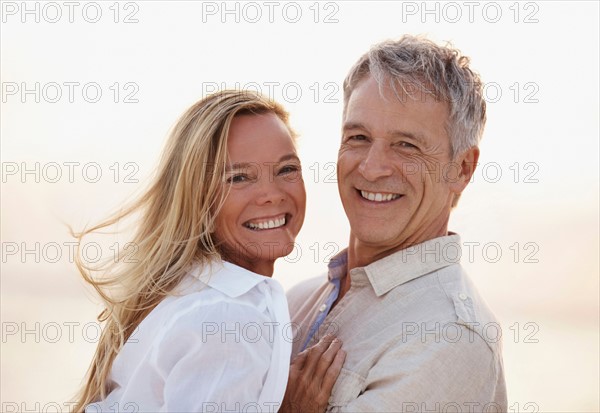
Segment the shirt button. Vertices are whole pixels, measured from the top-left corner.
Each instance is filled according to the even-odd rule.
[[[319,312],[323,312],[325,311],[327,307],[326,304],[322,304],[319,309]]]
[[[461,292],[462,293],[459,293],[458,297],[462,300],[464,301],[465,300],[468,298],[466,294]]]

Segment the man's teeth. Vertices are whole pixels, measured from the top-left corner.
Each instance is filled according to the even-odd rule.
[[[282,218],[271,220],[261,222],[257,222],[249,223],[246,225],[251,229],[271,229],[280,227],[284,225],[285,225],[286,221],[285,217],[282,217]]]
[[[362,197],[367,199],[371,201],[380,202],[384,202],[394,200],[400,197],[400,194],[394,194],[386,193],[388,194],[381,193],[377,193],[369,192],[361,190],[360,192],[361,192]]]

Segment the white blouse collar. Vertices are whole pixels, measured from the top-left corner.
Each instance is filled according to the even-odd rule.
[[[264,281],[268,283],[269,277],[252,272],[244,268],[226,261],[215,261],[202,266],[196,263],[190,273],[191,275],[212,288],[214,288],[232,298],[238,297],[249,291],[257,285]]]

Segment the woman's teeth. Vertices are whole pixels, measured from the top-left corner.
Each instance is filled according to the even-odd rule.
[[[381,193],[377,193],[369,192],[361,190],[361,195],[362,197],[371,201],[380,202],[384,202],[394,200],[399,198],[401,194],[394,194],[386,193],[388,194]]]
[[[286,224],[286,220],[285,216],[278,219],[271,220],[259,222],[249,222],[245,225],[251,229],[258,230],[271,229],[280,227]]]

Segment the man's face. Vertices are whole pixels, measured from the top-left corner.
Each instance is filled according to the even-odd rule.
[[[460,164],[451,163],[451,145],[446,129],[448,118],[448,105],[418,91],[411,97],[402,94],[398,97],[391,88],[385,87],[380,95],[378,83],[370,75],[358,84],[350,96],[344,116],[342,141],[338,156],[338,183],[341,199],[351,227],[351,241],[370,249],[375,255],[380,254],[384,256],[396,250],[446,234],[453,196],[461,191],[467,183],[458,178]]]

